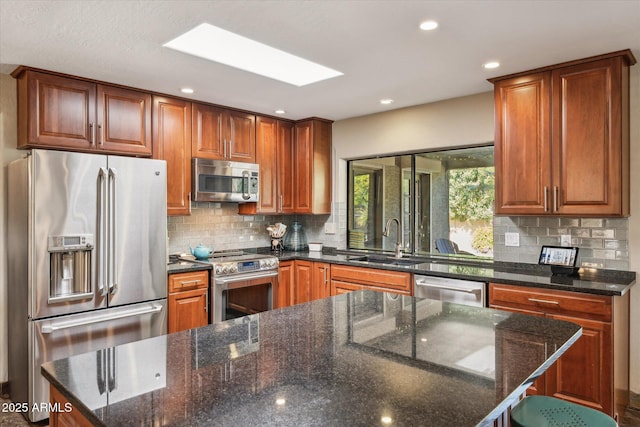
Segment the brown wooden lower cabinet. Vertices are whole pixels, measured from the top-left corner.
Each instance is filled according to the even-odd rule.
[[[365,287],[361,285],[352,283],[344,282],[336,280],[331,280],[331,296],[340,295],[346,293],[365,289]]]
[[[311,300],[311,289],[313,285],[312,280],[313,262],[305,260],[296,260],[294,263],[294,273],[293,275],[294,279],[292,289],[292,304],[298,304],[307,302]]]
[[[315,262],[307,260],[296,260],[294,261],[284,261],[280,263],[278,290],[276,292],[276,299],[275,306],[279,308],[311,301],[317,299],[330,296],[329,278],[330,276],[330,264],[321,262]]]
[[[169,274],[168,317],[168,333],[205,326],[209,323],[208,306],[208,281],[209,273],[205,271],[192,272]]]
[[[623,296],[606,296],[491,283],[489,289],[489,307],[510,311],[543,316],[575,323],[583,327],[583,334],[574,345],[528,390],[528,394],[540,394],[552,396],[599,410],[617,419],[621,418],[629,402],[629,293]]]
[[[331,295],[335,295],[356,290],[366,289],[396,293],[404,295],[412,295],[411,277],[410,273],[399,272],[387,270],[347,266],[343,265],[333,264],[331,267]]]
[[[324,298],[331,296],[330,279],[330,269],[331,265],[329,263],[317,262],[313,262],[312,270],[311,300],[314,300]]]
[[[274,304],[275,308],[283,308],[292,305],[292,293],[291,288],[294,282],[294,265],[295,261],[281,261],[279,265],[279,277],[277,290],[274,292],[275,298]]]
[[[50,411],[49,416],[49,425],[52,427],[91,427],[93,424],[87,420],[83,414],[74,407],[70,403],[54,386],[50,386],[50,400],[51,408],[59,408],[58,412]]]

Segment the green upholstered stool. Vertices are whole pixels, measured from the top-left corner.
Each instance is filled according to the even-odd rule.
[[[553,426],[572,427],[616,427],[617,423],[610,417],[599,411],[551,397],[545,396],[528,396],[518,403],[511,413],[511,423],[512,427],[549,427]]]

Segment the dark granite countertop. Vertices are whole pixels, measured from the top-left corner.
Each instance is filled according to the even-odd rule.
[[[579,325],[557,320],[370,291],[359,291],[244,317],[203,327],[84,354],[43,364],[42,373],[80,411],[95,425],[250,426],[366,426],[391,424],[397,426],[463,426],[490,425],[542,373],[580,337]]]
[[[187,272],[207,270],[211,270],[213,266],[209,263],[188,260],[184,260],[180,261],[170,262],[167,266],[167,273],[170,274]]]
[[[489,260],[483,261],[443,256],[433,257],[411,257],[407,256],[403,259],[415,260],[417,264],[403,265],[384,264],[377,262],[358,261],[357,258],[368,255],[380,258],[379,254],[360,252],[285,252],[277,254],[281,261],[300,259],[337,264],[383,269],[459,279],[509,284],[603,295],[612,296],[624,295],[636,283],[636,272],[590,269],[581,269],[579,277],[553,276],[548,266],[541,266],[532,264],[495,262]],[[386,257],[394,257],[387,253]]]
[[[496,262],[489,260],[476,260],[443,256],[433,257],[421,257],[405,256],[402,260],[414,260],[416,264],[404,265],[383,264],[376,262],[360,261],[356,259],[368,255],[380,258],[380,254],[354,251],[340,253],[335,251],[315,252],[298,252],[285,251],[274,254],[282,261],[301,259],[306,260],[406,272],[467,280],[472,280],[544,288],[610,296],[622,296],[636,283],[636,272],[595,269],[581,269],[578,277],[553,276],[548,266],[541,266],[532,264]],[[168,265],[168,274],[175,273],[211,269],[211,264],[195,261],[185,261]],[[272,253],[267,249],[254,249],[254,251]],[[393,257],[387,253],[386,257]]]

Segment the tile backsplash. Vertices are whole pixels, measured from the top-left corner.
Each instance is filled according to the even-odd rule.
[[[177,253],[188,252],[190,246],[194,247],[201,243],[217,251],[266,247],[270,246],[269,234],[266,229],[268,225],[280,222],[288,226],[294,221],[300,221],[309,242],[316,241],[332,247],[344,248],[346,243],[346,206],[341,208],[340,203],[334,203],[332,215],[238,215],[238,205],[234,203],[219,203],[193,202],[192,207],[192,213],[188,216],[168,216],[168,223],[169,253]],[[324,226],[328,223],[335,229],[335,233],[326,234]]]
[[[288,226],[294,221],[300,221],[309,242],[321,242],[325,245],[341,249],[346,248],[346,203],[334,202],[331,215],[239,215],[236,203],[207,203],[201,202],[192,204],[192,214],[188,216],[173,216],[168,218],[169,253],[188,252],[190,246],[194,247],[201,243],[217,251],[265,247],[270,246],[270,239],[265,227],[280,221]],[[494,261],[536,263],[542,245],[560,245],[560,235],[571,235],[571,245],[579,247],[578,265],[587,265],[599,268],[622,270],[629,270],[628,231],[628,219],[548,217],[508,217],[496,216],[494,220]],[[506,232],[519,233],[519,247],[505,246]],[[326,225],[332,230],[327,234]]]
[[[579,251],[577,265],[618,270],[629,270],[628,231],[628,218],[581,218],[559,217],[509,217],[495,216],[494,221],[494,260],[498,261],[531,263],[536,265],[541,245],[560,245],[561,235],[571,235],[571,245],[579,247]],[[520,234],[519,239],[520,247],[505,246],[505,236],[507,232]]]

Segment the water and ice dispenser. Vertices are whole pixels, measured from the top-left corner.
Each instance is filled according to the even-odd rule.
[[[48,250],[50,258],[50,270],[49,301],[52,302],[91,297],[93,293],[92,286],[92,265],[91,260],[94,243],[93,234],[80,234],[76,235],[48,236]]]

